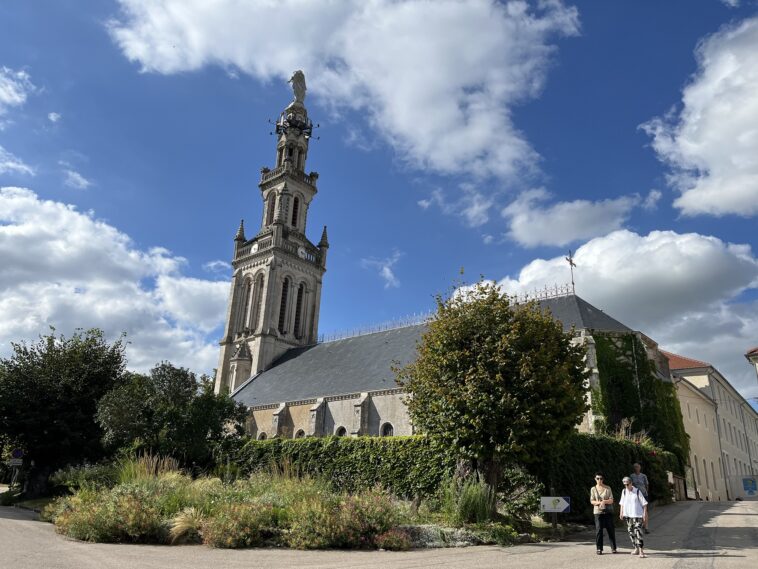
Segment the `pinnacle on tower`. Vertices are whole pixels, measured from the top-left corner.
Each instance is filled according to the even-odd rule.
[[[318,245],[319,248],[328,248],[329,246],[327,235],[327,226],[325,225],[323,229],[322,235]]]
[[[244,219],[242,219],[234,239],[236,241],[242,241],[242,242],[246,241],[244,230]]]

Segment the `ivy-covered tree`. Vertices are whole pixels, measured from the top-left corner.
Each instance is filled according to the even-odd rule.
[[[506,462],[533,463],[559,445],[574,429],[586,411],[585,392],[584,349],[571,343],[571,335],[563,332],[562,326],[533,303],[514,305],[495,285],[480,282],[464,292],[437,298],[437,313],[420,341],[417,360],[397,371],[397,382],[408,392],[407,405],[415,427],[454,451],[469,462],[488,483],[495,487],[499,484],[502,467]]]
[[[204,375],[199,378],[191,371],[163,362],[151,370],[149,375],[130,373],[126,382],[103,397],[98,407],[97,420],[104,430],[104,440],[110,448],[134,446],[180,459],[187,465],[196,464],[204,466],[210,463],[213,445],[226,438],[241,436],[247,412],[244,405],[235,402],[226,394],[214,394],[212,379]]]
[[[6,444],[25,449],[27,465],[35,464],[29,473],[29,494],[37,494],[44,491],[47,476],[53,469],[71,463],[97,460],[103,456],[102,431],[95,418],[98,401],[122,380],[125,364],[123,340],[107,343],[101,330],[78,331],[68,338],[53,332],[34,343],[13,343],[10,357],[0,360],[0,438],[6,438]]]

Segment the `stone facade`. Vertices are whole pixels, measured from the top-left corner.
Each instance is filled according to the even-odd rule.
[[[401,389],[340,395],[299,401],[286,402],[252,408],[247,430],[250,435],[261,440],[274,437],[285,438],[298,438],[306,436],[324,436],[328,435],[349,436],[372,435],[376,436],[409,435],[414,433],[403,399],[404,395]]]

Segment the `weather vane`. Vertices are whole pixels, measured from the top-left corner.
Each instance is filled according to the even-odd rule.
[[[575,284],[574,279],[573,268],[577,266],[574,261],[574,258],[570,249],[568,255],[565,259],[568,263],[570,267],[571,274],[571,278],[572,294],[575,294]]]

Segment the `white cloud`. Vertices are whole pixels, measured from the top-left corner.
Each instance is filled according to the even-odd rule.
[[[654,210],[657,208],[659,202],[662,197],[662,192],[656,189],[652,189],[642,203],[642,208],[649,211]]]
[[[74,189],[88,189],[93,183],[75,170],[73,170],[66,162],[62,162],[64,177],[63,184]]]
[[[727,26],[701,41],[696,49],[698,71],[683,91],[681,112],[672,111],[664,117],[656,118],[641,126],[653,139],[653,147],[661,159],[672,167],[669,182],[682,193],[673,204],[686,215],[710,214],[719,216],[729,214],[748,216],[758,214],[758,96],[758,17]]]
[[[758,261],[749,246],[725,243],[717,238],[693,233],[681,234],[669,231],[655,231],[643,236],[624,229],[585,243],[575,252],[575,277],[577,294],[630,327],[644,332],[666,349],[688,356],[709,361],[722,371],[731,382],[747,396],[758,395],[754,372],[747,366],[742,354],[750,347],[758,344],[758,301],[743,299],[758,291]],[[550,259],[538,259],[525,266],[516,277],[505,277],[499,284],[509,293],[522,293],[569,280],[569,268],[563,256]]]
[[[478,227],[485,224],[489,219],[489,210],[494,206],[494,199],[486,190],[481,191],[471,183],[460,184],[461,196],[452,200],[448,199],[443,191],[438,188],[431,191],[429,198],[420,200],[416,203],[425,211],[434,204],[445,214],[458,216],[462,218],[465,224],[471,227]]]
[[[52,123],[56,123],[60,121],[62,119],[62,115],[56,112],[50,112],[48,115],[48,120],[52,122]]]
[[[214,260],[203,264],[203,270],[213,273],[220,273],[231,274],[231,264],[225,261],[221,260]]]
[[[186,261],[159,247],[144,251],[137,248],[128,236],[89,213],[78,212],[74,206],[42,199],[29,189],[7,187],[0,189],[0,343],[0,355],[6,355],[10,340],[33,339],[52,325],[61,332],[70,333],[76,328],[100,327],[113,339],[125,330],[129,343],[127,350],[130,369],[147,369],[160,360],[167,359],[199,371],[211,371],[218,357],[217,345],[205,336],[222,323],[229,285],[227,281],[209,281],[187,277],[181,273]]]
[[[740,0],[721,0],[721,2],[731,8],[736,8],[740,6]]]
[[[25,163],[20,159],[5,149],[4,147],[0,146],[0,174],[10,173],[15,174],[21,174],[33,176],[35,172],[33,168]]]
[[[489,0],[390,1],[386,0],[242,2],[238,0],[120,0],[122,14],[108,24],[112,36],[127,58],[140,64],[146,72],[173,73],[196,70],[208,65],[237,69],[264,81],[289,78],[294,69],[304,69],[314,95],[336,109],[352,108],[365,114],[372,128],[383,136],[410,165],[446,173],[465,172],[480,177],[495,176],[506,181],[534,168],[538,157],[510,117],[514,106],[540,94],[554,49],[553,38],[578,34],[577,10],[566,6],[559,0],[545,0],[532,7],[521,0],[502,3]],[[481,218],[481,203],[468,214],[475,221]]]
[[[17,107],[23,105],[27,98],[28,94],[34,91],[35,87],[31,81],[30,76],[26,71],[20,70],[15,70],[2,66],[0,69],[0,130],[4,125],[2,118],[8,111],[12,107]]]
[[[501,212],[503,217],[507,219],[509,226],[508,236],[525,247],[534,247],[542,245],[550,245],[561,246],[605,234],[621,227],[628,217],[633,207],[639,204],[639,197],[635,196],[596,201],[580,200],[543,205],[552,195],[543,189],[534,189],[523,192]]]
[[[401,284],[394,272],[394,267],[403,254],[399,250],[394,250],[391,256],[387,258],[365,258],[361,259],[361,266],[365,269],[369,269],[376,270],[378,274],[384,282],[384,288],[398,288]]]

